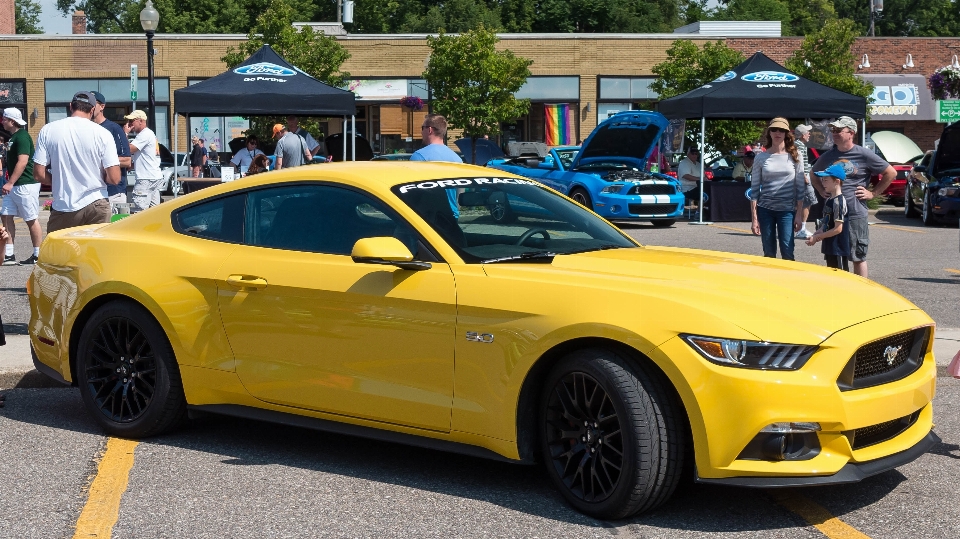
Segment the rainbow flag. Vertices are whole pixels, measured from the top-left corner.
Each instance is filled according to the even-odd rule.
[[[573,144],[574,138],[573,139],[574,120],[571,115],[572,111],[569,104],[545,104],[545,143],[549,146],[568,145]]]

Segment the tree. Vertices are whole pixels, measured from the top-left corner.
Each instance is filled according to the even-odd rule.
[[[729,48],[721,41],[704,44],[702,49],[688,40],[676,40],[667,52],[668,59],[653,67],[652,71],[657,77],[651,85],[651,89],[657,92],[661,99],[666,99],[700,87],[716,79],[745,60],[744,56],[738,51]],[[738,120],[709,120],[706,125],[704,156],[709,151],[717,150],[725,154],[754,141],[759,137],[763,126],[762,122]],[[687,124],[686,135],[688,141],[695,145],[699,144],[700,126]]]
[[[268,9],[256,19],[256,25],[247,33],[247,40],[236,48],[231,47],[221,59],[230,68],[236,67],[265,44],[269,44],[276,52],[290,63],[311,76],[331,86],[340,87],[344,85],[350,74],[339,69],[350,56],[346,49],[333,38],[306,26],[296,29],[292,26],[293,8],[283,0],[271,0]],[[284,118],[272,117],[257,117],[251,119],[251,128],[248,133],[255,134],[263,140],[269,140],[272,134],[270,128],[273,124],[286,122]],[[320,135],[315,121],[304,120],[300,124],[315,136]]]
[[[863,97],[869,97],[873,91],[873,85],[855,75],[855,59],[851,51],[851,47],[858,36],[857,26],[851,21],[842,19],[827,22],[821,30],[806,37],[801,46],[787,61],[785,65],[788,69],[800,76],[832,88]]]
[[[455,37],[442,33],[436,37],[428,36],[431,53],[427,69],[423,75],[430,86],[433,94],[433,110],[445,116],[452,127],[463,129],[465,135],[473,138],[472,156],[476,157],[475,142],[477,137],[500,134],[500,123],[509,121],[526,114],[529,109],[529,100],[518,100],[514,96],[530,75],[529,67],[533,61],[516,56],[509,50],[497,51],[495,47],[498,39],[493,31],[482,26]]]
[[[880,36],[944,37],[960,35],[960,2],[956,0],[885,0],[884,11],[878,12],[875,24],[875,35]],[[869,25],[870,13],[870,0],[833,0],[838,17],[849,19],[855,22],[858,33],[864,36]]]
[[[721,0],[720,5],[712,12],[706,14],[706,20],[745,21],[781,21],[781,35],[805,35],[821,29],[826,21],[838,18],[831,0]]]
[[[43,30],[40,24],[40,16],[42,9],[40,4],[34,0],[17,0],[15,3],[15,32],[18,34],[42,34]]]

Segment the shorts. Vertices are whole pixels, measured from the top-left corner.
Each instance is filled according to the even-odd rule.
[[[63,229],[92,224],[102,224],[109,223],[111,218],[111,210],[109,200],[104,198],[95,201],[85,207],[73,212],[64,212],[55,210],[51,210],[51,214],[47,226],[47,234]]]
[[[9,216],[19,216],[25,221],[31,221],[36,220],[39,216],[39,201],[40,183],[30,183],[32,184],[15,185],[12,189],[9,195],[3,197],[2,204],[0,208],[0,215]]]
[[[854,262],[862,262],[866,260],[869,246],[869,230],[867,218],[857,218],[855,219],[849,219],[844,223],[845,227],[849,227],[850,255],[850,260]]]

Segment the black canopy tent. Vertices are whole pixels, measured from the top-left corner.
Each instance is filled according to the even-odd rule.
[[[704,148],[704,136],[706,119],[769,119],[780,116],[791,118],[830,118],[847,115],[856,118],[864,118],[866,114],[866,98],[853,95],[814,82],[794,74],[758,51],[752,57],[715,80],[689,92],[661,101],[658,105],[658,111],[669,119],[701,118],[700,148]],[[699,208],[703,206],[704,161],[701,157],[701,197]]]
[[[216,76],[174,92],[175,118],[175,153],[178,148],[177,137],[179,133],[177,123],[179,115],[183,114],[188,119],[193,114],[254,116],[262,115],[342,116],[344,125],[343,132],[347,131],[347,117],[351,118],[352,126],[355,131],[355,96],[352,92],[332,87],[316,79],[287,62],[268,45],[264,45],[240,65]],[[344,160],[346,160],[346,146],[344,146]]]

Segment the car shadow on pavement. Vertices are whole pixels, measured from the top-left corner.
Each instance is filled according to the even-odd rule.
[[[332,474],[394,485],[489,503],[510,510],[569,524],[597,528],[614,528],[637,525],[698,532],[741,532],[801,528],[807,525],[800,517],[779,506],[762,490],[684,483],[670,501],[657,510],[619,522],[603,522],[573,511],[553,488],[539,466],[525,466],[344,435],[212,414],[192,419],[175,432],[144,440],[140,443],[217,455],[224,467],[277,465],[325,474]],[[77,389],[14,390],[7,391],[7,406],[0,414],[10,420],[90,434],[99,431],[94,423],[84,415]],[[897,471],[891,471],[856,484],[798,490],[804,493],[828,493],[843,500],[850,511],[879,501],[906,478]],[[50,392],[43,406],[36,406],[38,391]]]

